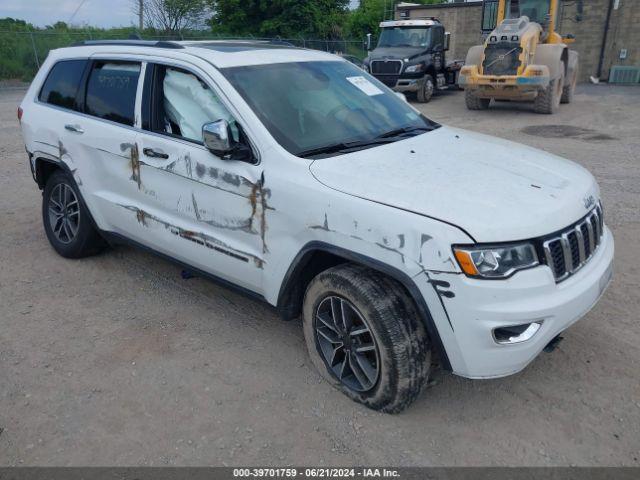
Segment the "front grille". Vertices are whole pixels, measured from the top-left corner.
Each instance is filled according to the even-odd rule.
[[[400,76],[396,75],[384,75],[382,76],[376,76],[377,79],[387,86],[391,88],[395,87]]]
[[[507,42],[488,43],[485,49],[484,53],[485,57],[482,65],[484,75],[517,75],[517,71],[521,64],[520,57],[522,50],[518,43]]]
[[[601,242],[604,228],[602,207],[598,205],[586,217],[576,224],[564,230],[543,242],[543,248],[546,262],[553,271],[556,282],[564,280],[573,274],[585,265],[596,251]]]
[[[373,60],[370,65],[372,75],[399,75],[401,71],[403,63],[401,60]]]

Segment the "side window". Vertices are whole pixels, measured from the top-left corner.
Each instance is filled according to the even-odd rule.
[[[498,2],[497,0],[487,0],[483,3],[482,22],[482,32],[487,34],[494,30],[497,24]]]
[[[157,71],[154,104],[154,118],[152,124],[152,129],[157,132],[177,136],[191,141],[202,142],[202,128],[204,124],[222,119],[227,120],[231,126],[234,139],[238,142],[239,134],[236,122],[212,89],[195,75],[187,71],[171,67],[158,66]]]
[[[100,118],[132,126],[134,122],[135,102],[139,75],[141,67],[139,63],[110,61],[95,62],[88,79],[85,102],[85,113]]]
[[[432,45],[437,46],[440,51],[444,48],[444,29],[439,27],[438,27],[434,29],[433,30],[433,38]]]
[[[67,60],[58,62],[53,66],[48,75],[40,92],[39,100],[46,103],[70,109],[77,109],[76,98],[86,64],[86,60]]]

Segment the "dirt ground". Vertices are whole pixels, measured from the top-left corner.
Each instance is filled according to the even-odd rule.
[[[574,102],[553,116],[535,115],[528,107],[501,103],[488,112],[467,112],[462,92],[445,93],[419,109],[437,121],[522,142],[575,160],[594,172],[602,188],[607,222],[616,236],[616,271],[613,283],[596,308],[568,331],[556,352],[541,355],[523,373],[501,380],[475,381],[439,374],[434,385],[405,413],[394,416],[375,413],[348,400],[322,381],[307,358],[299,322],[280,322],[272,309],[200,278],[182,280],[179,267],[131,248],[118,248],[91,259],[72,261],[57,256],[47,243],[40,221],[40,193],[31,178],[14,111],[24,92],[14,88],[0,93],[0,465],[412,465],[640,465],[640,163],[640,88],[600,86],[582,86]]]

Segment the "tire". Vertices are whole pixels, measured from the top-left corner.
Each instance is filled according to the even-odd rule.
[[[80,258],[90,256],[99,253],[106,245],[95,228],[89,213],[79,193],[75,181],[65,172],[58,170],[51,175],[47,181],[43,194],[42,211],[43,223],[46,235],[50,243],[56,252],[66,258]]]
[[[558,110],[563,91],[564,77],[564,65],[561,68],[561,74],[559,78],[551,81],[545,89],[539,92],[534,101],[534,112],[542,114],[553,114]]]
[[[312,361],[324,379],[352,399],[372,409],[389,413],[398,413],[410,405],[419,395],[428,380],[431,363],[431,348],[425,328],[411,300],[400,285],[388,277],[368,268],[352,264],[345,264],[326,270],[313,279],[306,291],[303,307],[303,321],[305,340]],[[351,333],[344,335],[344,322],[341,334],[331,319],[334,309],[339,312],[350,312],[346,317],[351,318]],[[365,363],[369,360],[369,375],[364,375],[367,369],[358,367],[364,362],[357,352],[367,348]],[[349,358],[349,367],[343,369],[345,358]],[[333,355],[332,359],[326,352],[328,344]],[[353,335],[357,332],[363,332],[363,326],[369,333]],[[329,364],[333,358],[335,367]],[[368,382],[358,381],[361,377]],[[340,372],[346,373],[340,379]]]
[[[429,73],[425,77],[423,86],[418,90],[417,95],[417,99],[419,103],[428,103],[433,96],[435,90],[435,86],[433,78]]]
[[[577,82],[578,72],[577,66],[572,75],[571,81],[566,85],[563,88],[561,99],[561,104],[568,104],[572,102],[574,97]]]
[[[480,98],[471,90],[467,89],[465,92],[465,101],[466,105],[469,110],[485,110],[489,108],[490,103],[491,99]]]

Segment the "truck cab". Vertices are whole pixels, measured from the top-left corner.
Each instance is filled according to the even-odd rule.
[[[460,66],[456,63],[448,67],[446,61],[446,52],[449,46],[449,34],[437,18],[424,19],[393,21],[385,21],[380,24],[381,30],[377,46],[372,50],[364,61],[365,69],[384,84],[396,91],[406,93],[415,93],[419,102],[424,103],[429,102],[435,90],[447,88],[447,84],[455,84]]]

